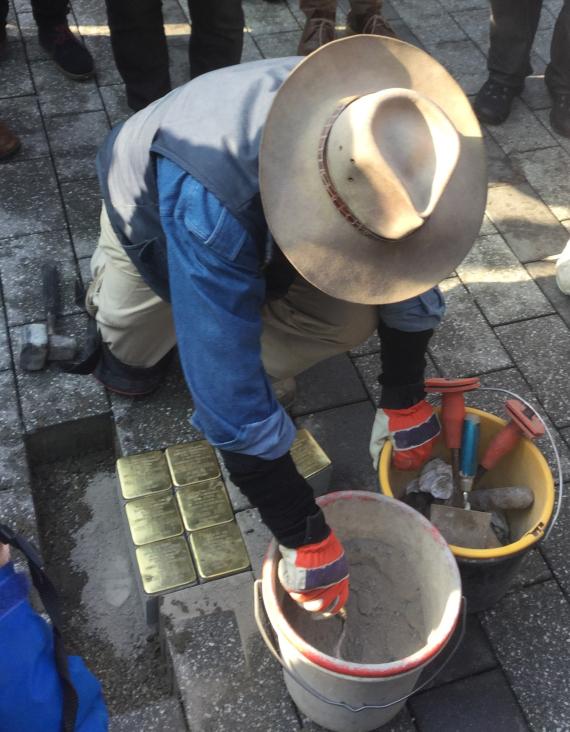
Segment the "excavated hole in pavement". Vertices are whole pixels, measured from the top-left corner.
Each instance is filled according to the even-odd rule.
[[[42,551],[50,574],[60,594],[64,620],[64,636],[70,653],[81,655],[102,683],[110,714],[133,710],[169,696],[170,690],[166,669],[161,658],[158,637],[145,622],[139,598],[121,518],[112,450],[107,450],[33,466],[33,489]]]

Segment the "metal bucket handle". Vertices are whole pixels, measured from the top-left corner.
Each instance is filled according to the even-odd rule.
[[[286,665],[278,650],[274,641],[272,641],[267,631],[265,621],[269,621],[261,593],[262,580],[257,579],[254,583],[254,615],[259,632],[271,654],[289,676],[307,692],[321,701],[330,705],[338,706],[355,713],[368,709],[384,709],[405,701],[433,681],[443,670],[456,653],[465,635],[466,625],[466,599],[462,596],[461,615],[461,630],[454,647],[433,674],[426,680],[414,688],[411,692],[400,698],[385,704],[367,704],[357,707],[345,702],[330,699],[313,688],[290,669]]]

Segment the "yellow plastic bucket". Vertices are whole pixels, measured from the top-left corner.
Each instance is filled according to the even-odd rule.
[[[554,479],[546,460],[534,443],[526,438],[522,438],[514,449],[483,477],[480,487],[499,487],[511,485],[526,485],[534,492],[534,505],[525,511],[511,511],[508,516],[513,541],[507,545],[490,549],[480,549],[453,545],[449,545],[458,563],[462,576],[464,591],[470,612],[475,612],[489,607],[504,595],[528,551],[541,540],[552,517],[555,499]],[[392,445],[387,441],[380,456],[379,467],[379,482],[381,492],[385,495],[400,498],[404,495],[405,487],[418,473],[407,471],[397,471],[391,465]],[[502,429],[506,421],[496,416],[474,408],[467,408],[466,412],[480,416],[480,435],[479,456],[481,457],[492,438]],[[440,438],[433,455],[450,462],[449,452]]]

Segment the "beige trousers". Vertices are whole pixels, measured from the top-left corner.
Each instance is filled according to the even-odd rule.
[[[118,359],[131,366],[150,367],[159,361],[177,342],[170,304],[158,297],[146,284],[127,255],[112,228],[104,205],[101,214],[101,232],[97,247],[91,261],[92,280],[86,296],[86,305],[89,313],[96,318],[103,340]],[[330,297],[298,277],[285,297],[268,303],[263,307],[262,358],[266,372],[274,379],[284,379],[298,374],[324,359],[346,351],[365,341],[374,332],[378,322],[378,307],[354,304]]]

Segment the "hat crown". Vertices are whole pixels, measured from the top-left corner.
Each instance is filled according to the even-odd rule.
[[[325,150],[325,162],[329,177],[336,194],[355,219],[372,234],[382,238],[396,241],[409,235],[422,226],[435,208],[456,166],[460,150],[460,140],[456,129],[439,106],[426,97],[412,90],[399,88],[392,88],[349,100],[331,126]]]

